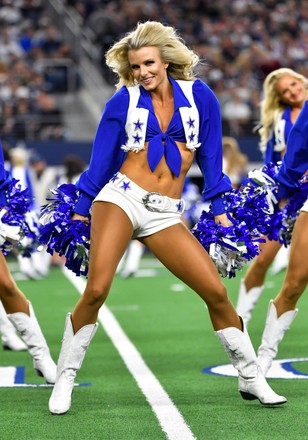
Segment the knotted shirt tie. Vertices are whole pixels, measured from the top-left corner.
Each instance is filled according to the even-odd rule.
[[[153,172],[164,155],[168,166],[175,176],[179,177],[181,169],[182,163],[182,158],[178,147],[176,143],[173,138],[165,133],[161,133],[156,135],[149,141],[148,148],[148,154],[147,152],[148,161],[151,171]]]

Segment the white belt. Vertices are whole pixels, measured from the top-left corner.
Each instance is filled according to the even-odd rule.
[[[156,192],[148,192],[142,199],[144,205],[148,211],[155,212],[164,212],[183,213],[185,206],[185,201],[182,199],[176,200],[168,197]]]

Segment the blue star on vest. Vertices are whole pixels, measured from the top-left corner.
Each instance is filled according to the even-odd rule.
[[[128,182],[123,182],[122,187],[125,192],[127,189],[131,189],[130,186],[130,181]]]
[[[188,119],[187,123],[190,129],[191,128],[195,128],[194,124],[195,120],[192,120],[190,117],[189,120]]]
[[[194,132],[193,134],[192,132],[189,136],[189,140],[192,142],[194,140],[195,136]]]
[[[134,137],[133,135],[134,143],[140,143],[141,138],[137,133]]]
[[[145,125],[139,121],[141,120],[136,121],[138,122],[134,122],[136,132],[137,130],[141,130],[142,126],[143,125]]]

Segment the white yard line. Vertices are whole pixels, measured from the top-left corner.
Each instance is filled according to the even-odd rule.
[[[153,373],[146,364],[136,348],[127,336],[107,306],[104,304],[99,313],[99,320],[105,331],[118,351],[125,364],[137,383],[140,389],[145,396],[166,435],[167,439],[172,440],[191,440],[196,439],[183,417]],[[81,294],[84,290],[85,286],[85,279],[77,277],[70,271],[64,268],[63,273]]]

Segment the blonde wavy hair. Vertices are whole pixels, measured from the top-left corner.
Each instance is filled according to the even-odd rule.
[[[137,49],[148,46],[153,46],[159,48],[161,57],[164,62],[169,63],[167,70],[169,76],[177,80],[195,80],[194,69],[200,61],[199,56],[187,47],[183,39],[179,36],[174,28],[155,21],[147,21],[143,23],[139,22],[134,30],[128,33],[119,41],[114,44],[105,54],[106,63],[111,70],[117,74],[119,80],[115,87],[118,89],[123,85],[130,86],[134,85],[133,73],[128,58],[128,51]]]
[[[282,101],[276,89],[277,80],[285,76],[291,76],[302,82],[305,87],[308,87],[308,79],[304,76],[289,68],[284,67],[275,70],[268,74],[263,85],[263,98],[260,107],[260,122],[258,130],[260,137],[260,147],[263,152],[265,150],[267,141],[270,139],[275,121],[283,112],[288,105]],[[307,99],[308,97],[308,89],[307,90]]]

